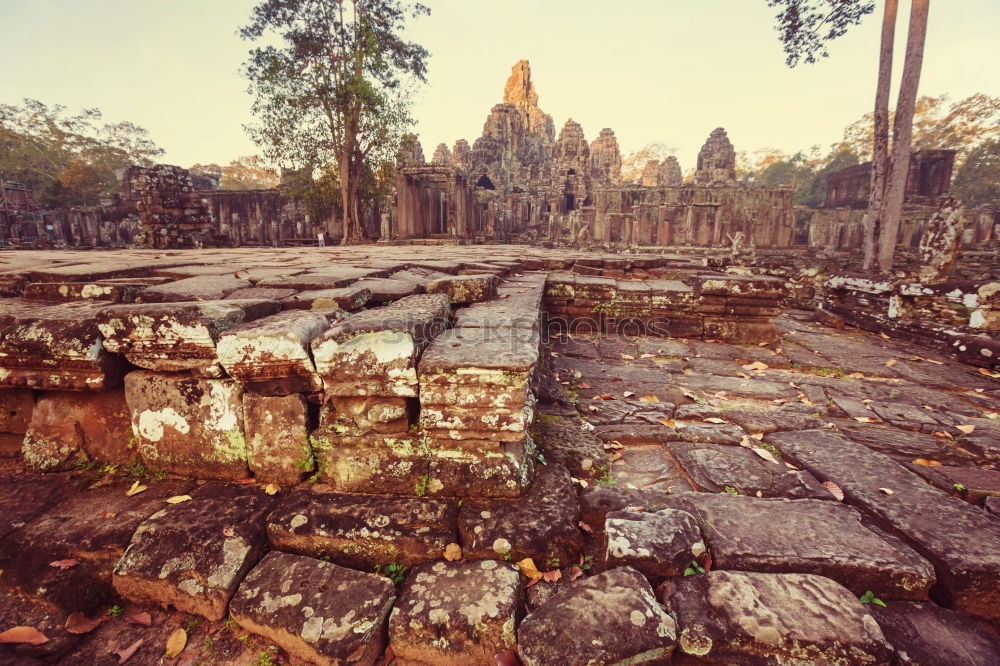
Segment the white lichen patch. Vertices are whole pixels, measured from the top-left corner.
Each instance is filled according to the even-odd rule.
[[[159,442],[163,437],[165,428],[169,427],[181,434],[188,434],[192,428],[186,419],[171,407],[166,407],[160,410],[145,410],[139,414],[136,423],[137,435],[151,442]]]

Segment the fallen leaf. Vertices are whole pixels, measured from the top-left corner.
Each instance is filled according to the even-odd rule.
[[[496,666],[520,666],[521,663],[516,653],[512,650],[507,649],[494,655],[494,658]]]
[[[569,572],[567,575],[569,582],[573,582],[579,578],[583,575],[583,570],[579,566],[573,565],[575,566],[570,567]]]
[[[944,362],[932,359],[922,359],[930,363],[940,365],[944,365],[945,363]]]
[[[659,402],[658,396],[654,395],[647,395],[639,397],[639,402]]]
[[[967,424],[962,425],[957,425],[956,428],[965,434],[970,434],[975,431],[975,425]]]
[[[144,639],[139,639],[123,650],[118,650],[114,652],[119,658],[119,664],[122,664],[129,660],[144,642]]]
[[[535,565],[532,558],[529,557],[517,562],[516,565],[524,575],[530,579],[535,580],[542,578],[542,574]]]
[[[48,642],[48,638],[35,628],[27,626],[16,626],[1,633],[0,634],[0,644],[7,643],[27,643],[33,645],[39,645]]]
[[[65,559],[51,562],[49,566],[55,567],[64,570],[75,566],[81,563],[76,559]]]
[[[593,528],[588,524],[582,520],[578,524],[580,528],[588,534],[593,534]]]
[[[610,400],[614,398],[611,394],[600,394],[602,395],[598,395],[593,398],[595,400]]]
[[[178,628],[173,632],[171,633],[166,642],[166,657],[174,657],[180,654],[185,648],[187,641],[187,632],[182,628]]]
[[[758,440],[758,441],[763,440],[764,436],[764,432],[760,432],[758,433],[754,433],[749,436],[752,438]]]
[[[880,487],[879,490],[884,493],[888,495],[891,495],[895,492],[891,489],[883,487]]]
[[[919,458],[912,461],[915,464],[926,466],[940,466],[943,464],[939,462],[934,460]]]
[[[741,438],[740,445],[746,448],[752,448],[752,444],[749,437],[745,436]]]
[[[760,361],[756,361],[740,366],[745,370],[757,370],[761,371],[763,370],[770,369],[768,365]]]
[[[737,373],[737,377],[738,376],[745,379],[750,379],[752,378],[748,375],[744,373],[740,372],[741,373]]]
[[[588,389],[592,387],[588,383],[582,382],[577,385],[577,388],[584,389]]]
[[[624,448],[624,446],[617,440],[604,441],[603,448],[606,450],[615,450]]]
[[[847,375],[848,377],[858,379],[864,378],[863,374],[859,372],[854,372],[856,373],[851,373]]]
[[[994,378],[1000,377],[1000,373],[995,373],[986,368],[979,367],[978,371],[979,373],[985,375],[989,377]]]
[[[100,615],[93,619],[88,618],[84,613],[77,611],[68,616],[64,626],[65,630],[72,634],[84,634],[93,630],[110,616],[104,615]]]
[[[775,464],[779,464],[779,462],[770,451],[759,447],[752,447],[752,451],[762,458],[766,460]]]
[[[451,543],[446,546],[444,553],[444,558],[448,561],[453,561],[461,559],[463,554],[462,548],[459,544]]]
[[[839,501],[843,501],[845,496],[841,488],[835,483],[831,481],[825,481],[821,484]]]
[[[891,367],[895,365],[897,363],[897,359],[894,358],[884,363],[887,367]]]
[[[134,612],[127,615],[123,618],[126,623],[145,626],[151,626],[152,620],[150,613],[143,611],[141,612]]]
[[[644,510],[644,506],[642,505],[636,505],[634,506],[628,506],[623,509],[625,511],[639,512],[643,512]]]
[[[106,519],[110,519],[116,517],[118,513],[112,512],[103,512],[100,514],[102,518]]]
[[[179,496],[174,496],[167,499],[166,502],[172,504],[176,504],[184,502],[192,499],[191,495],[177,495]]]
[[[631,355],[625,354],[621,354],[620,357],[624,360],[629,360],[627,361],[633,360],[636,358],[635,357]]]
[[[941,431],[936,431],[931,434],[934,436],[941,439],[954,439],[954,437],[949,433]]]
[[[659,419],[658,422],[668,427],[675,428],[677,424],[676,423],[676,422],[670,419]]]
[[[623,397],[628,398],[635,396],[635,393],[631,391],[626,391],[624,392],[623,393]]]
[[[862,423],[874,423],[877,421],[873,418],[869,417],[854,417],[854,421],[855,420]]]
[[[814,405],[814,404],[807,396],[803,395],[799,397],[800,402],[808,406],[810,406]]]
[[[889,336],[883,332],[880,332],[880,336],[885,339],[891,339],[890,336]]]
[[[561,570],[557,569],[554,569],[543,573],[542,578],[547,582],[555,582],[561,579],[562,575]]]
[[[710,571],[713,563],[712,558],[710,552],[706,553],[704,564],[702,566],[706,573]]]
[[[234,536],[235,532],[233,527],[225,527],[222,532],[224,536],[229,537],[230,537]]]
[[[269,483],[264,487],[264,491],[267,495],[271,496],[275,495],[280,491],[280,487],[273,483]]]
[[[126,496],[133,496],[142,492],[148,489],[148,487],[140,484],[140,481],[136,480],[130,488],[126,493]]]
[[[704,422],[715,424],[722,424],[726,423],[725,420],[717,417],[708,417],[702,420],[706,421]]]

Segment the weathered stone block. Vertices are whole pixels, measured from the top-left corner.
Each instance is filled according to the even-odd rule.
[[[626,566],[580,580],[561,594],[556,595],[525,618],[517,631],[519,655],[526,666],[546,666],[550,664],[602,663],[607,664],[667,664],[673,652],[676,638],[676,623],[656,601],[651,587],[639,572]]]
[[[27,432],[32,417],[35,401],[32,391],[28,389],[6,389],[0,388],[0,433],[23,434]]]
[[[25,387],[57,390],[98,391],[119,386],[127,364],[120,358],[108,353],[102,345],[102,337],[95,320],[104,305],[92,302],[70,302],[52,305],[19,299],[5,299],[0,310],[0,387]]]
[[[98,327],[104,336],[104,346],[110,352],[123,355],[134,364],[147,369],[165,371],[193,370],[209,377],[219,377],[224,373],[217,357],[216,343],[223,332],[244,323],[279,312],[281,305],[270,301],[238,301],[234,300],[188,303],[141,304],[112,306],[103,309],[98,318]]]
[[[147,465],[182,475],[215,479],[239,479],[247,476],[247,446],[245,436],[241,385],[231,380],[202,379],[183,375],[158,373],[141,370],[126,375],[125,393],[140,454]]]
[[[164,284],[149,287],[141,292],[137,300],[143,303],[159,303],[193,301],[212,301],[222,299],[238,289],[245,289],[253,286],[251,282],[228,273],[217,275],[205,275],[187,278]]]
[[[30,426],[24,439],[22,451],[26,465],[35,470],[48,471],[71,468],[77,461],[89,459],[112,463],[125,463],[137,453],[132,449],[132,425],[124,390],[120,389],[92,393],[53,391],[43,393],[35,406]]]
[[[628,566],[639,571],[652,580],[680,575],[694,561],[702,561],[707,550],[701,531],[695,518],[687,512],[673,509],[665,509],[654,513],[634,512],[614,512],[607,515],[604,526],[606,540],[605,561],[607,567]]]
[[[429,462],[427,470],[428,487],[431,494],[453,497],[519,497],[525,493],[532,481],[535,467],[535,448],[530,436],[525,436],[521,441],[500,443],[465,440],[457,444],[453,441],[431,440]]]
[[[103,284],[99,282],[39,282],[26,285],[23,293],[24,299],[48,301],[67,301],[90,300],[114,302],[131,302],[135,300],[137,294],[149,285],[131,284]]]
[[[319,391],[322,387],[322,382],[317,373],[310,352],[311,341],[327,329],[331,322],[347,315],[339,309],[322,313],[294,310],[282,312],[243,324],[222,333],[218,339],[216,352],[219,362],[230,376],[244,384],[247,388],[263,394],[286,395],[290,393]]]
[[[372,395],[414,397],[418,395],[417,364],[426,346],[445,329],[450,319],[450,308],[447,297],[441,294],[426,294],[407,297],[387,306],[358,313],[335,325],[312,342],[313,357],[328,395],[354,396]]]
[[[327,289],[302,291],[282,299],[282,304],[285,308],[318,310],[339,309],[346,311],[354,311],[360,309],[371,300],[372,294],[368,288],[353,286],[334,289]]]
[[[495,275],[478,274],[474,275],[461,275],[453,277],[441,278],[428,282],[424,287],[426,294],[443,294],[447,295],[451,303],[471,303],[488,301],[496,298],[498,287],[501,279]]]
[[[416,399],[373,396],[357,397],[332,396],[323,405],[320,412],[320,435],[334,435],[361,436],[369,433],[390,434],[407,433],[416,419],[417,408]]]
[[[377,565],[387,566],[395,562],[408,567],[441,558],[448,544],[457,542],[457,503],[449,500],[426,498],[405,498],[385,496],[344,495],[315,488],[311,490],[296,490],[285,496],[268,519],[268,534],[272,547],[283,551],[312,556],[322,553],[338,564],[361,570],[370,570]]]
[[[246,630],[263,636],[286,650],[295,660],[327,666],[342,664],[371,666],[377,663],[385,649],[387,620],[395,597],[395,588],[388,578],[343,568],[334,564],[306,557],[271,551],[247,576],[233,600],[231,610],[233,619]]]
[[[744,342],[748,343],[773,342],[778,339],[778,330],[770,319],[763,317],[746,317],[738,316],[722,317],[706,316],[704,320],[704,329],[703,334],[705,338],[721,340],[732,342]]]
[[[518,441],[522,440],[534,417],[534,410],[531,402],[519,408],[494,407],[486,409],[479,409],[433,404],[425,404],[421,401],[420,420],[420,427],[425,434],[436,439],[453,439],[457,440],[472,439],[496,441]]]
[[[331,437],[317,432],[311,439],[320,481],[328,485],[337,492],[346,493],[415,495],[432,493],[440,488],[435,484],[430,484],[428,474],[428,446],[421,438],[413,435],[369,435],[364,437],[344,436]]]
[[[522,614],[522,592],[519,572],[512,564],[484,561],[480,562],[439,562],[423,564],[412,571],[392,612],[389,624],[390,645],[396,658],[407,664],[434,664],[444,666],[495,665],[494,654],[516,648],[516,625]]]
[[[436,385],[459,386],[494,387],[501,389],[517,389],[526,385],[538,361],[540,340],[538,333],[530,329],[490,329],[465,328],[450,330],[434,340],[421,359],[420,368],[421,398],[425,402],[423,392],[425,386],[431,391],[444,391],[444,387]],[[443,404],[452,404],[447,395],[441,395]],[[519,404],[509,404],[508,407],[519,407]]]
[[[579,508],[570,476],[566,469],[556,464],[537,467],[534,481],[525,496],[516,500],[466,500],[461,508],[458,525],[465,557],[470,560],[511,558],[514,562],[531,556],[541,566],[546,562],[568,563],[578,556],[583,547],[583,537],[577,526],[580,517]]]
[[[1000,664],[1000,644],[994,635],[966,616],[930,603],[908,602],[890,602],[885,609],[875,605],[869,607],[885,636],[895,649],[898,663],[916,666],[966,666],[972,664]]]
[[[171,606],[182,612],[197,614],[214,621],[225,617],[229,601],[245,575],[256,563],[266,546],[265,517],[276,501],[257,489],[210,483],[191,493],[192,500],[170,505],[153,514],[136,529],[127,550],[114,568],[113,587],[123,598],[133,601],[155,603],[165,608]]]
[[[663,588],[663,601],[676,616],[681,631],[676,645],[685,654],[715,663],[821,663],[888,664],[892,651],[875,620],[853,593],[830,579],[810,574],[778,574],[713,571],[706,574],[675,578]]]
[[[299,394],[277,397],[246,393],[243,396],[244,426],[247,444],[247,459],[250,470],[259,481],[283,485],[294,485],[301,480],[303,473],[313,470],[313,458],[309,441],[308,410],[304,397]]]

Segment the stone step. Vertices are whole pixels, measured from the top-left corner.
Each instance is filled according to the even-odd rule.
[[[1000,618],[1000,587],[996,583],[1000,574],[1000,525],[980,509],[931,486],[920,477],[888,458],[829,430],[771,433],[764,438],[821,480],[832,481],[841,487],[848,502],[857,506],[889,528],[934,564],[939,584],[932,591],[950,606],[968,614],[989,619]]]

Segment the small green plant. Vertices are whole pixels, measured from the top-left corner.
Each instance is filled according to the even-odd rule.
[[[695,560],[692,560],[691,565],[684,570],[683,575],[686,576],[705,573],[705,569]]]
[[[222,623],[221,628],[222,631],[226,631],[230,629],[234,626],[235,622],[231,615],[228,615]]]
[[[414,423],[415,424],[410,424],[408,427],[408,431],[414,433],[418,432],[418,425]]]
[[[123,610],[118,604],[114,604],[113,606],[108,609],[106,614],[111,617],[116,618],[122,616]]]
[[[415,486],[415,494],[417,497],[421,497],[425,496],[429,488],[431,479],[430,475],[422,475],[418,477]]]
[[[898,397],[899,393],[898,389],[891,389],[888,395],[889,399],[892,400],[896,399]]]
[[[732,496],[739,496],[739,492],[736,489],[731,486],[726,485],[728,486],[724,486],[724,492]]]
[[[317,551],[315,558],[327,562],[332,562],[331,554],[321,551]]]
[[[579,566],[581,570],[590,570],[593,565],[593,555],[581,555],[580,560]]]
[[[560,558],[554,555],[549,555],[546,560],[546,566],[550,569],[556,569],[560,568]]]
[[[269,648],[265,648],[261,653],[258,662],[257,661],[258,666],[276,666],[276,662],[272,661],[270,653]]]
[[[390,579],[395,584],[401,584],[405,578],[407,567],[394,562],[383,567],[382,565],[376,565],[374,570],[376,574],[382,575]]]
[[[239,636],[238,636],[237,640],[241,641],[245,641],[248,639],[249,635],[247,634],[243,634]]]
[[[185,631],[190,635],[197,629],[201,622],[201,617],[191,616],[187,620],[184,626]]]
[[[502,552],[501,556],[504,561],[510,561],[511,559],[511,552],[509,549]]]
[[[873,604],[885,608],[886,604],[880,599],[875,596],[874,592],[868,590],[858,598],[862,604]]]
[[[547,461],[545,457],[542,453],[538,453],[536,456],[537,461],[541,464],[543,465],[547,465]]]
[[[316,483],[322,476],[325,470],[326,464],[326,458],[314,458],[315,470],[307,479],[309,483]]]
[[[595,479],[596,483],[605,486],[610,486],[616,483],[613,473],[609,465],[599,465],[594,468],[600,474]]]
[[[782,456],[782,452],[774,446],[768,443],[759,443],[757,446],[771,453],[776,456]]]
[[[956,491],[960,492],[960,493],[965,491],[966,487],[961,483],[956,483],[952,485]]]

